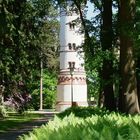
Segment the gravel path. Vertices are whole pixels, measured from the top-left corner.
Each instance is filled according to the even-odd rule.
[[[0,140],[17,140],[20,135],[24,134],[28,134],[28,132],[33,130],[33,129],[41,126],[42,125],[46,123],[51,119],[53,119],[54,113],[46,113],[46,115],[45,113],[41,119],[37,119],[27,123],[23,123],[20,127],[20,128],[17,129],[17,128],[9,130],[8,131],[4,133],[0,133]]]

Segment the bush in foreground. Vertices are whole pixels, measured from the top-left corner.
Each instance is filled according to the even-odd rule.
[[[1,105],[0,106],[0,118],[3,118],[8,116],[7,113],[5,106]]]
[[[104,108],[100,109],[102,108],[94,107],[80,107],[76,106],[78,107],[73,107],[69,108],[62,112],[57,115],[59,118],[64,118],[65,116],[69,116],[72,112],[75,116],[85,118],[87,117],[91,117],[93,115],[97,115],[101,116],[105,115],[110,114],[110,112]]]
[[[29,135],[25,135],[21,137],[20,136],[20,140],[136,140],[140,139],[140,116],[136,115],[137,116],[123,116],[117,113],[104,114],[100,113],[103,115],[97,114],[90,117],[86,117],[82,118],[83,117],[77,117],[72,114],[61,119],[56,116],[53,121],[51,121],[47,124],[37,129],[34,129],[34,131],[29,133]]]

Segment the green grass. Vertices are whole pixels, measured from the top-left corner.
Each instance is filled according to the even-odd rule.
[[[9,113],[8,117],[4,118],[5,119],[0,119],[0,132],[4,132],[8,130],[9,129],[13,128],[17,128],[20,127],[21,124],[27,122],[28,122],[34,119],[40,118],[42,115],[30,113],[23,114],[23,115],[16,113]]]

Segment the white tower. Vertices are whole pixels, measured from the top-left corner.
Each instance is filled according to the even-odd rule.
[[[75,21],[80,17],[78,13],[77,13],[74,7],[72,11],[72,9],[71,4],[72,6],[72,1],[68,0],[66,8],[61,7],[60,14],[60,64],[60,72],[58,78],[57,93],[57,97],[56,110],[58,111],[62,111],[69,107],[73,106],[74,105],[82,106],[86,106],[88,105],[87,100],[87,91],[86,76],[83,64],[84,64],[84,59],[83,57],[84,55],[81,49],[78,49],[79,45],[80,47],[84,40],[84,34],[80,33],[80,24]]]

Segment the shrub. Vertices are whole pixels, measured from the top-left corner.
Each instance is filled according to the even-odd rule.
[[[102,116],[106,114],[110,114],[110,112],[104,108],[100,109],[102,108],[94,107],[73,107],[69,108],[62,112],[57,115],[58,117],[63,118],[66,116],[69,116],[72,112],[75,116],[84,118],[89,117],[93,115],[97,115]]]
[[[4,101],[5,106],[9,109],[11,108],[11,111],[13,109],[14,111],[14,109],[20,113],[22,113],[26,110],[27,110],[29,102],[30,102],[31,98],[29,94],[25,93],[21,94],[22,93],[15,93],[9,97],[5,103]]]
[[[7,112],[5,106],[1,105],[0,106],[0,118],[8,117],[7,116]]]
[[[72,114],[61,119],[56,116],[53,121],[52,121],[45,125],[37,129],[34,129],[34,131],[29,133],[29,135],[25,135],[21,137],[20,136],[20,140],[70,140],[136,140],[140,139],[140,116],[122,116],[116,113],[112,113],[107,115],[105,114],[101,116],[99,115],[93,115],[92,117],[82,118],[76,117]]]

